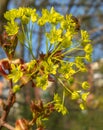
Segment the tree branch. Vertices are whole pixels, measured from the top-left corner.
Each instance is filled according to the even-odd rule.
[[[103,26],[99,26],[101,27],[97,27],[89,31],[89,34],[91,34],[101,30],[103,30]]]
[[[7,126],[8,126],[8,125],[4,123],[6,121],[11,108],[12,108],[13,105],[15,101],[15,94],[12,90],[12,86],[13,86],[11,79],[10,82],[10,88],[8,97],[7,101],[8,102],[4,104],[3,108],[3,112],[0,119],[0,130],[4,125]]]
[[[8,3],[9,3],[9,0],[0,0],[0,33],[2,33],[3,29],[3,25],[5,24],[4,13],[6,12]]]
[[[14,130],[15,128],[9,124],[5,122],[4,122],[1,120],[0,119],[0,124],[4,127],[10,130]]]

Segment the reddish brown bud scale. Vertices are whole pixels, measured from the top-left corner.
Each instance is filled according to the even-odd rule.
[[[40,127],[35,130],[44,130],[44,128],[42,127]]]
[[[37,112],[41,112],[41,109],[39,105],[38,104],[34,104],[36,103],[32,101],[31,104],[31,109],[34,113]]]
[[[29,130],[29,124],[27,120],[23,119],[18,119],[16,122],[15,126],[15,130]]]
[[[9,70],[10,69],[10,65],[8,60],[2,60],[2,62],[1,63],[4,69]]]
[[[3,68],[1,64],[0,65],[0,75],[5,77],[6,78],[7,78],[7,74]]]
[[[8,58],[11,59],[13,58],[17,44],[18,40],[16,35],[10,36],[8,36],[8,35],[4,30],[3,34],[0,35],[0,44],[3,49],[5,52]]]

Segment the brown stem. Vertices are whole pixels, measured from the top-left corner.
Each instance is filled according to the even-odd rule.
[[[10,110],[13,105],[15,101],[15,92],[14,94],[11,88],[12,88],[12,82],[10,80],[11,84],[9,94],[7,101],[7,105],[6,103],[4,109],[3,107],[3,112],[1,117],[0,120],[1,120],[0,123],[0,129],[4,126],[2,122],[5,122],[7,119],[8,113],[9,115]]]

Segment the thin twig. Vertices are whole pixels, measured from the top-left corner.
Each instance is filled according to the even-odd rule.
[[[1,117],[0,120],[1,120],[0,123],[0,129],[4,126],[2,122],[5,122],[6,121],[11,108],[13,105],[15,101],[15,92],[14,94],[10,88],[9,95],[7,101],[7,105],[6,103],[4,109],[3,107],[3,112]],[[12,86],[11,85],[11,87],[12,87]]]

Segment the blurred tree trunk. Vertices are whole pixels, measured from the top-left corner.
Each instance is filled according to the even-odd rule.
[[[7,8],[9,1],[10,0],[0,0],[0,35],[3,31],[3,26],[5,23],[5,21],[4,16],[3,16],[7,9]]]

